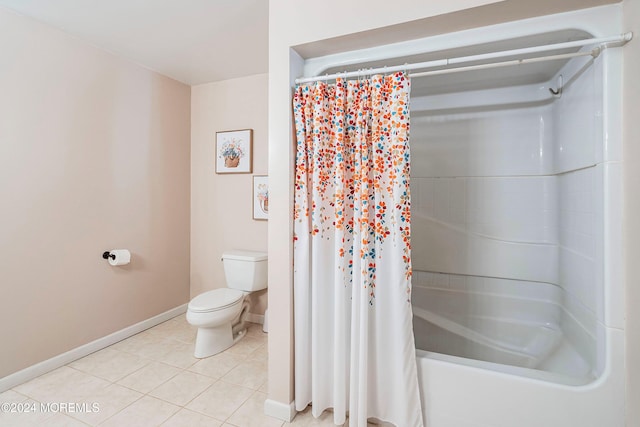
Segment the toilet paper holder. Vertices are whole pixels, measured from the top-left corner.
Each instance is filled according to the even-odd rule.
[[[129,264],[131,260],[131,254],[129,250],[125,249],[113,249],[103,252],[102,258],[109,261],[107,262],[112,266],[124,266]]]

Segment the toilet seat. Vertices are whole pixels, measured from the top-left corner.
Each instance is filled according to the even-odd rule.
[[[228,288],[221,288],[205,292],[197,296],[189,303],[188,308],[189,311],[197,313],[202,313],[219,311],[237,304],[241,303],[244,297],[244,293],[242,291]]]

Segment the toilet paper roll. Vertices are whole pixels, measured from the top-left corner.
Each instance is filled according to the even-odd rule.
[[[131,255],[128,249],[116,249],[110,251],[110,254],[115,256],[115,258],[109,256],[109,264],[113,266],[119,266],[126,265],[130,263]]]

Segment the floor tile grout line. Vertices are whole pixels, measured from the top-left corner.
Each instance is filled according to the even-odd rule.
[[[105,424],[109,419],[110,419],[114,417],[125,410],[127,408],[146,396],[146,395],[143,394],[129,404],[122,408],[118,411],[103,420],[96,425],[98,426]]]
[[[115,416],[139,400],[146,396],[150,397],[155,399],[162,400],[154,396],[149,395],[149,393],[157,388],[161,385],[168,381],[185,370],[182,370],[175,374],[164,382],[154,388],[148,392],[144,393],[140,391],[124,385],[120,384],[117,382],[112,382],[108,380],[104,380],[110,382],[109,386],[110,385],[117,385],[121,387],[126,388],[130,390],[140,394],[140,396],[129,404],[119,410],[98,424],[99,425],[104,423],[111,418]],[[162,363],[149,358],[149,362],[145,365],[130,373],[118,380],[119,381],[140,370],[147,366],[154,361],[158,363]],[[79,370],[78,371],[92,376],[96,378],[103,379],[99,377]],[[174,403],[164,401],[167,403],[180,407],[181,406]],[[173,366],[163,363],[165,365],[173,367]],[[78,418],[72,417],[76,420]]]
[[[190,411],[224,424],[233,425],[229,421],[248,401],[258,393],[265,394],[260,389],[268,380],[264,380],[254,388],[223,379],[233,370],[245,363],[262,363],[265,358],[256,355],[257,351],[262,351],[267,342],[267,336],[262,337],[258,334],[252,334],[246,336],[253,342],[251,346],[257,345],[249,351],[232,352],[228,353],[231,358],[235,362],[234,366],[219,377],[214,377],[202,372],[192,370],[202,359],[193,361],[189,364],[178,363],[180,366],[142,354],[134,349],[135,345],[146,345],[143,341],[126,349],[113,347],[119,343],[112,344],[104,349],[111,349],[119,353],[133,355],[146,362],[141,366],[114,380],[92,373],[90,369],[84,370],[74,366],[70,366],[72,362],[64,366],[74,371],[105,383],[101,390],[112,385],[117,385],[138,394],[136,398],[100,422],[99,425],[104,424],[144,398],[148,397],[170,405],[175,409],[161,424],[166,422],[182,410]],[[217,383],[239,387],[250,392],[248,396],[240,402],[236,409],[224,420],[220,420],[205,413],[186,407]],[[213,382],[182,405],[149,394],[186,372],[205,378]],[[175,373],[147,392],[141,392],[118,382],[149,366],[154,362],[176,369]],[[180,331],[184,324],[180,314],[166,322],[173,322],[177,325],[175,329],[161,332],[153,331],[155,327],[139,332],[154,335],[160,342],[175,343],[182,345],[193,345],[194,341],[188,342],[175,338],[175,333],[183,338],[186,334],[184,330]],[[37,402],[37,399],[13,389],[10,390],[23,397]],[[87,425],[85,420],[76,418],[69,414],[63,414],[80,423]],[[90,398],[92,393],[87,393],[86,399],[83,397],[82,401]],[[168,352],[160,358],[168,357],[172,352]],[[154,339],[150,339],[153,344]]]
[[[188,409],[187,406],[190,403],[215,384],[219,380],[214,380],[213,382],[198,394],[186,403],[183,405],[177,405],[176,403],[168,401],[162,398],[147,394],[151,397],[161,400],[174,405],[180,406],[185,409]],[[203,376],[205,375],[195,373],[190,371],[183,370],[182,372],[187,372]],[[160,387],[160,385],[149,392],[150,393]],[[211,377],[208,377],[204,376],[207,378],[212,379]],[[208,416],[211,418],[213,417]],[[180,374],[175,374],[178,375]],[[196,412],[198,411],[193,411]],[[205,415],[207,414],[202,414]]]
[[[228,422],[228,420],[232,418],[235,413],[246,403],[257,390],[253,390],[249,389],[249,390],[253,391],[227,418],[224,423]],[[220,380],[223,382],[227,384],[229,384],[236,385],[234,384],[230,383]],[[235,385],[239,387],[240,387],[248,389],[248,388],[243,386]]]
[[[143,368],[155,360],[146,358],[144,359],[148,359],[148,362],[144,365],[131,372],[126,374],[122,377],[114,381],[111,380],[100,376],[93,373],[82,370],[72,366],[69,365],[71,364],[63,365],[81,373],[92,376],[101,380],[109,382],[111,384],[116,384],[120,385],[117,383],[132,374]]]
[[[188,410],[195,413],[214,419],[215,421],[222,422],[224,425],[225,421],[221,420],[206,413],[198,410],[196,409],[188,408],[187,406],[194,400],[202,394],[211,388],[214,384],[218,382],[220,380],[217,380],[204,390],[197,396],[193,398],[193,399],[183,406],[183,409]]]

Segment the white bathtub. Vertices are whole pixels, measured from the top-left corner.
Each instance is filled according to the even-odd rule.
[[[565,324],[569,318],[560,305],[562,291],[556,286],[540,283],[508,283],[504,280],[466,277],[463,282],[451,276],[431,273],[430,287],[414,285],[412,295],[417,360],[421,393],[423,416],[428,427],[611,427],[624,425],[624,395],[621,386],[624,374],[623,366],[606,363],[598,377],[578,345],[572,344],[562,329],[578,326]],[[608,331],[601,327],[602,339],[606,344],[604,360],[620,360],[623,350],[622,331]],[[482,291],[469,291],[480,281]],[[415,272],[424,281],[424,272]]]
[[[591,355],[585,354],[592,346],[574,342],[563,330],[571,320],[571,316],[565,312],[561,304],[563,292],[559,287],[544,283],[519,282],[493,278],[477,278],[446,275],[447,287],[437,287],[413,286],[412,297],[416,349],[425,352],[456,356],[456,360],[470,359],[509,366],[502,369],[532,378],[542,378],[563,384],[580,385],[593,381],[597,376],[592,367]],[[464,287],[452,288],[451,284],[464,284]],[[570,328],[579,328],[580,324],[570,324]],[[415,272],[419,277],[424,276],[425,272]],[[436,281],[442,283],[442,279]]]
[[[585,385],[575,386],[560,384],[554,374],[527,369],[417,350],[417,361],[423,416],[426,427],[624,427],[624,365],[608,363],[599,378]],[[623,350],[623,331],[608,331],[607,360],[622,360]]]

